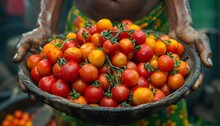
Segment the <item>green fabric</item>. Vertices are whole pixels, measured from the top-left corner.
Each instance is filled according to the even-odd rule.
[[[165,109],[158,113],[147,118],[145,118],[137,122],[127,125],[125,126],[188,126],[188,120],[186,106],[185,100],[181,100],[175,105],[171,105]],[[161,1],[161,4],[153,10],[150,14],[140,20],[133,22],[138,25],[143,29],[159,31],[159,32],[166,33],[168,32],[168,25],[167,16],[164,5]],[[81,27],[85,27],[86,22],[90,21],[91,24],[95,23],[96,22],[92,20],[83,15],[75,6],[73,6],[68,16],[68,20],[65,31],[71,31],[79,29]],[[84,121],[80,120],[67,116],[63,113],[56,111],[56,114],[58,118],[56,119],[57,121],[58,126],[103,126],[101,125],[89,123],[85,123]]]

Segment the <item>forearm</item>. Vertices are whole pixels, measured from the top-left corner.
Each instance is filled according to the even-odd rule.
[[[45,32],[49,32],[49,34],[56,34],[58,31],[58,27],[59,19],[62,11],[63,3],[64,5],[64,0],[41,0],[40,7],[40,12],[37,23],[38,26],[46,30]]]

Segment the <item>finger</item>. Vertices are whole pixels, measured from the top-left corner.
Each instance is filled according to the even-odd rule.
[[[192,90],[197,90],[202,84],[204,76],[201,72],[200,74],[194,85],[192,86]]]
[[[208,38],[205,34],[200,33],[200,34],[197,35],[196,40],[196,48],[197,48],[201,58],[202,63],[207,67],[212,67],[213,63],[212,65],[212,51],[210,46],[210,42]]]
[[[29,98],[30,98],[32,102],[37,102],[38,100],[36,96],[34,94],[30,92],[29,94],[28,92]]]
[[[27,93],[28,91],[27,87],[24,85],[20,79],[18,79],[18,84],[21,89],[24,93]]]
[[[185,98],[189,96],[191,94],[192,90],[190,89],[188,90],[184,93],[183,98]]]
[[[23,37],[21,37],[18,42],[17,47],[17,51],[14,56],[13,58],[13,62],[17,63],[22,61],[24,56],[25,56],[25,55],[27,51],[30,47],[30,45],[28,41],[28,40]]]

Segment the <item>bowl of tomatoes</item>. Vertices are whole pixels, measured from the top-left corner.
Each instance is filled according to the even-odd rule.
[[[134,24],[129,20],[125,20],[119,23],[113,23],[107,19],[101,19],[95,24],[88,24],[77,31],[64,33],[51,37],[46,44],[42,46],[40,53],[28,53],[25,59],[20,63],[18,75],[21,81],[28,89],[32,93],[42,102],[51,106],[55,109],[65,113],[70,116],[78,118],[85,121],[101,124],[125,124],[133,122],[158,112],[172,104],[176,104],[182,97],[185,92],[192,87],[199,75],[201,70],[201,61],[196,51],[184,43],[159,32],[149,30],[149,31],[143,30],[138,26]]]

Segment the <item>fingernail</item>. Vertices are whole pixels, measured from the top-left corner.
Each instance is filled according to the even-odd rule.
[[[13,58],[14,61],[18,56],[18,53],[16,53]]]
[[[207,60],[207,62],[212,66],[213,65],[212,61],[209,57]]]

